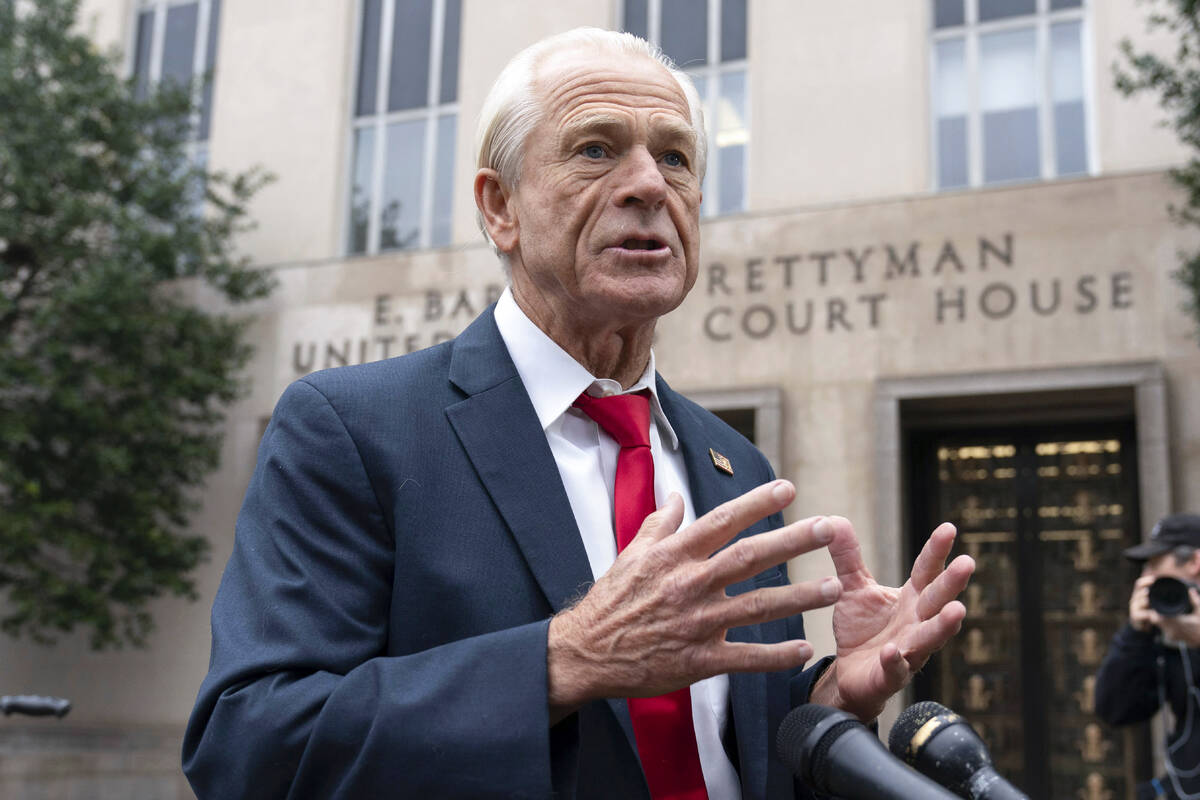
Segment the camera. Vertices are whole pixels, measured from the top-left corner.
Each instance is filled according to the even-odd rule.
[[[1173,617],[1189,613],[1193,610],[1189,595],[1189,589],[1196,585],[1171,577],[1159,577],[1151,585],[1149,589],[1149,604],[1156,612],[1165,617]]]

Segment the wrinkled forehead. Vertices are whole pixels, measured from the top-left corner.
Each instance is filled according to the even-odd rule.
[[[544,121],[558,127],[580,115],[606,111],[647,112],[662,122],[674,117],[686,127],[691,128],[690,113],[686,97],[675,78],[658,61],[642,56],[626,56],[598,51],[561,50],[550,54],[537,65],[535,87],[545,115]]]

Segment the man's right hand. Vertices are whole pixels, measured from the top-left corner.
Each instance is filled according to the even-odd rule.
[[[792,585],[756,589],[731,598],[725,588],[794,557],[829,544],[829,526],[815,527],[820,517],[810,518],[724,546],[749,525],[786,507],[795,498],[795,487],[780,479],[754,489],[714,509],[683,530],[677,530],[683,518],[683,500],[674,493],[643,525],[609,570],[577,604],[555,616],[550,622],[547,659],[551,723],[556,722],[590,700],[609,697],[656,696],[712,676],[731,672],[784,670],[803,665],[813,654],[812,646],[802,640],[765,644],[726,642],[728,628],[760,623],[832,604],[840,596],[841,584],[835,577]]]
[[[1143,574],[1135,582],[1129,605],[1129,618],[1131,626],[1136,630],[1145,633],[1151,631],[1155,625],[1157,616],[1149,604],[1149,589],[1158,576],[1153,574]]]

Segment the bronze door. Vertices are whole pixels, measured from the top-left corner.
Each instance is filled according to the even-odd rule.
[[[1133,424],[1115,424],[964,432],[924,433],[911,437],[914,533],[922,539],[942,519],[954,523],[960,530],[954,555],[964,551],[975,558],[978,570],[964,598],[969,612],[960,634],[929,663],[914,685],[916,699],[935,699],[965,716],[984,737],[999,771],[1037,800],[1132,798],[1135,779],[1149,778],[1147,726],[1125,729],[1108,728],[1093,715],[1092,680],[1112,635],[1126,620],[1128,596],[1137,570],[1120,552],[1140,540]]]

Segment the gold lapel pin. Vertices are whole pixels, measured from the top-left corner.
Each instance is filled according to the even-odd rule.
[[[709,453],[715,467],[719,470],[726,473],[731,476],[734,474],[731,463],[727,457],[717,452],[709,447]]]

